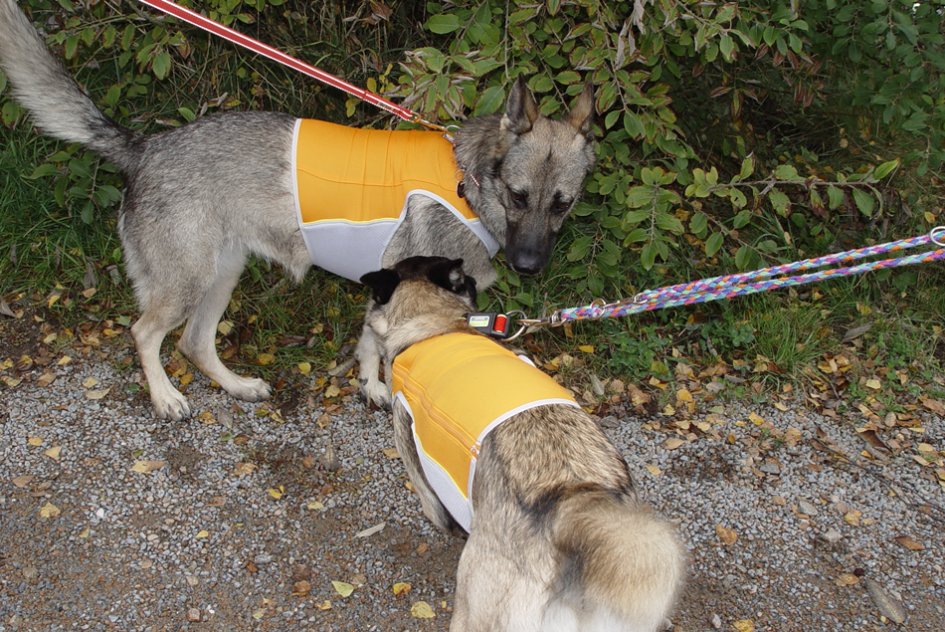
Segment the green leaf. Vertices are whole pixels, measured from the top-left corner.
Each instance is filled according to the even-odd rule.
[[[669,231],[675,234],[681,234],[685,232],[685,229],[681,221],[676,217],[668,213],[658,213],[655,218],[655,223],[660,229]]]
[[[437,14],[430,17],[424,25],[426,29],[436,34],[446,34],[454,32],[460,28],[460,21],[457,15],[453,14]]]
[[[171,59],[170,54],[165,51],[163,51],[154,56],[152,63],[152,69],[156,77],[162,80],[166,77],[170,70],[171,64]]]
[[[843,191],[838,187],[828,186],[827,190],[828,200],[828,208],[831,210],[835,210],[843,204],[845,197]]]
[[[646,270],[650,270],[655,263],[657,252],[657,247],[655,241],[650,241],[642,247],[640,259],[642,267]]]
[[[55,165],[48,163],[44,163],[37,166],[29,176],[27,176],[27,179],[33,180],[48,176],[53,175],[57,172]]]
[[[736,229],[740,229],[747,225],[750,222],[752,214],[749,209],[744,209],[734,216],[733,223],[733,227]]]
[[[692,217],[690,221],[690,229],[692,233],[698,236],[703,234],[707,230],[708,224],[708,216],[702,212],[697,212]]]
[[[749,177],[753,174],[755,165],[755,159],[753,154],[743,159],[739,175],[739,179],[744,179]]]
[[[873,171],[873,176],[878,180],[882,180],[900,166],[900,159],[897,159],[879,164]]]
[[[577,261],[585,258],[589,251],[592,241],[592,237],[588,236],[581,236],[572,243],[567,255],[567,261],[572,262]]]
[[[491,114],[497,112],[502,106],[504,102],[504,89],[500,86],[493,86],[484,90],[477,101],[474,111],[476,116]]]
[[[705,252],[708,257],[713,257],[721,249],[724,240],[723,235],[719,232],[715,232],[705,241]]]
[[[735,262],[737,270],[746,270],[750,262],[752,254],[751,247],[744,245],[737,250],[735,258]]]
[[[793,165],[781,164],[774,169],[773,176],[779,180],[796,180],[801,179],[796,169]]]
[[[780,215],[786,217],[789,211],[790,205],[790,201],[787,195],[778,190],[774,189],[769,194],[769,200],[774,210]]]
[[[876,200],[872,194],[857,188],[854,188],[852,192],[855,204],[862,214],[867,217],[872,217]]]
[[[732,61],[735,46],[732,37],[727,34],[722,36],[719,42],[719,48],[725,61]]]

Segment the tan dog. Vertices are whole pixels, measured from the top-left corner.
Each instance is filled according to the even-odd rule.
[[[459,563],[454,614],[450,629],[454,632],[548,632],[653,631],[660,628],[670,611],[684,575],[685,555],[670,526],[636,498],[625,462],[591,417],[574,403],[558,397],[564,391],[552,383],[553,399],[517,409],[471,448],[472,471],[469,475],[468,511],[456,502],[462,486],[436,494],[445,482],[437,464],[445,463],[414,411],[424,408],[448,417],[450,404],[436,399],[439,393],[457,387],[452,371],[455,358],[442,356],[430,359],[435,385],[421,385],[422,360],[414,350],[431,343],[438,345],[467,338],[483,356],[483,344],[504,348],[472,331],[466,323],[476,286],[463,272],[461,260],[415,257],[361,279],[375,292],[358,352],[366,395],[380,400],[376,369],[383,360],[389,398],[393,388],[393,415],[396,444],[427,516],[440,528],[449,529],[471,518],[471,532]],[[486,375],[479,375],[467,388],[485,385],[491,392],[472,394],[459,408],[500,399]],[[523,378],[497,378],[508,389],[517,390],[523,381],[551,379],[512,356],[513,360],[539,376],[522,374]],[[419,401],[406,391],[421,390],[435,401]]]

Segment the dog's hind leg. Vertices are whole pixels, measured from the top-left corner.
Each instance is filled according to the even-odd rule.
[[[208,377],[216,382],[232,396],[248,401],[258,401],[270,398],[271,388],[266,382],[258,378],[241,377],[225,367],[216,353],[215,342],[217,327],[245,265],[246,255],[241,249],[233,247],[220,253],[217,260],[214,277],[188,318],[186,327],[178,343],[178,349]]]

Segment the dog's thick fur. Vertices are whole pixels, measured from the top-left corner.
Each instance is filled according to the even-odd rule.
[[[127,183],[119,224],[125,262],[142,314],[131,328],[157,416],[177,420],[190,414],[188,400],[169,381],[160,362],[160,347],[167,333],[187,321],[178,348],[202,371],[235,397],[252,401],[267,398],[271,389],[263,380],[240,377],[224,367],[215,350],[215,330],[250,254],[280,263],[294,279],[300,279],[311,265],[299,228],[293,199],[292,142],[294,117],[277,113],[228,113],[207,117],[185,126],[149,136],[138,135],[105,118],[48,50],[14,0],[0,0],[0,66],[9,78],[15,98],[30,111],[37,126],[51,136],[85,145],[120,166]],[[509,95],[504,113],[470,120],[456,135],[455,154],[464,171],[464,191],[468,202],[505,251],[510,266],[525,273],[537,273],[547,264],[562,222],[582,190],[583,179],[595,161],[590,136],[594,97],[588,85],[565,122],[540,117],[534,100],[520,79]],[[437,202],[413,197],[405,219],[383,254],[383,265],[388,266],[410,255],[445,255],[464,258],[467,271],[485,286],[494,281],[495,273],[484,245]]]
[[[635,496],[626,464],[589,415],[576,407],[552,404],[514,415],[484,439],[473,481],[473,526],[459,563],[452,632],[558,632],[651,631],[659,629],[671,609],[684,575],[685,556],[670,525],[658,518]],[[366,384],[376,379],[377,363],[383,361],[389,383],[393,359],[410,345],[444,333],[469,330],[465,323],[476,290],[463,275],[461,262],[435,258],[412,258],[389,270],[364,275],[375,294],[364,324],[370,335],[358,349]],[[395,442],[427,516],[442,529],[455,524],[428,484],[420,465],[408,415],[400,401],[393,403]]]

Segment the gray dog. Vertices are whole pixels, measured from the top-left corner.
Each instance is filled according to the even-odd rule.
[[[142,313],[131,329],[157,416],[177,420],[191,414],[187,399],[171,384],[160,362],[160,347],[167,333],[186,322],[178,347],[204,373],[234,396],[251,402],[269,397],[271,388],[263,380],[237,376],[223,365],[215,350],[215,330],[250,254],[280,263],[294,279],[300,279],[313,263],[356,280],[365,272],[389,266],[410,255],[445,255],[464,258],[466,270],[486,287],[496,279],[490,258],[502,247],[512,268],[531,275],[546,266],[563,221],[581,192],[584,178],[594,163],[592,141],[593,95],[589,84],[565,121],[543,118],[521,78],[508,96],[504,113],[469,120],[456,135],[453,147],[437,133],[357,130],[277,113],[228,113],[207,117],[182,127],[147,136],[132,133],[104,116],[50,53],[14,0],[0,0],[0,65],[9,78],[15,98],[30,111],[38,127],[54,137],[83,144],[120,166],[127,183],[119,224],[125,262]],[[363,216],[364,206],[378,204],[376,188],[399,188],[401,196],[395,210],[387,209],[379,216]],[[302,202],[350,207],[343,218],[325,215],[325,208],[305,209]],[[406,166],[432,163],[435,174],[402,173]],[[402,148],[375,161],[373,150],[386,146]],[[318,164],[314,168],[300,161],[303,152]]]
[[[684,575],[685,556],[670,525],[658,518],[635,495],[625,461],[587,413],[552,379],[499,344],[470,328],[466,321],[475,296],[475,284],[463,272],[462,261],[435,257],[414,257],[363,277],[373,292],[358,353],[367,396],[376,396],[377,366],[384,362],[387,400],[392,400],[395,442],[427,517],[443,530],[460,526],[471,533],[459,561],[452,632],[655,632],[669,614]]]

